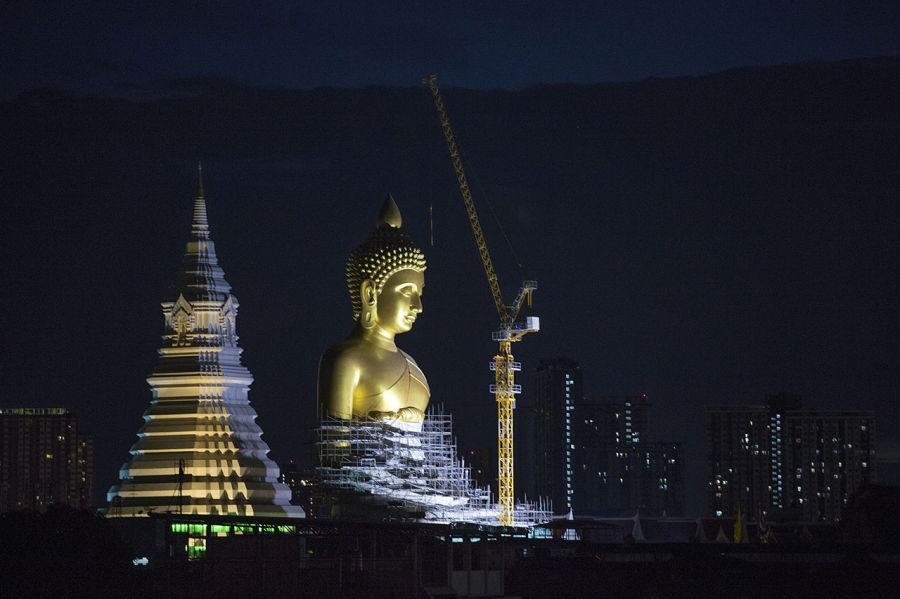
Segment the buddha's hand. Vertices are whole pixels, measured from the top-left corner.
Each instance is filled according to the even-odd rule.
[[[371,420],[378,421],[389,422],[397,420],[398,416],[397,412],[391,411],[372,411],[368,413],[368,419]]]
[[[416,407],[403,407],[397,413],[397,420],[404,422],[409,422],[416,423],[424,421],[424,413]]]

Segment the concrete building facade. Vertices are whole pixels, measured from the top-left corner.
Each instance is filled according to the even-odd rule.
[[[815,522],[839,521],[844,508],[862,486],[877,481],[875,439],[876,427],[874,413],[866,411],[803,410],[799,396],[783,394],[768,396],[766,405],[709,407],[706,411],[707,455],[708,459],[707,510],[710,515],[730,517],[740,510],[751,518],[776,517]]]
[[[707,512],[718,517],[736,515],[739,509],[744,514],[769,513],[771,504],[771,441],[767,407],[760,405],[746,406],[715,406],[707,408],[705,421],[707,448]]]
[[[23,510],[43,511],[52,504],[63,504],[83,509],[91,505],[93,470],[93,437],[80,430],[76,416],[66,408],[1,408],[0,413],[0,512]]]
[[[583,399],[575,408],[575,498],[576,514],[580,516],[630,516],[635,514],[676,516],[684,513],[683,453],[680,443],[653,441],[650,430],[651,403],[646,395],[623,397],[608,397],[597,400]]]
[[[873,412],[857,411],[800,410],[787,413],[785,425],[787,431],[781,478],[785,481],[787,509],[800,514],[804,521],[839,521],[846,506],[861,487],[877,480],[875,440],[875,418]]]
[[[577,362],[563,358],[543,361],[538,365],[535,376],[533,409],[534,445],[534,487],[536,496],[551,499],[554,513],[564,514],[573,508],[574,493],[573,486],[573,454],[575,447],[573,436],[574,412],[576,404],[581,402],[583,391],[582,369]]]

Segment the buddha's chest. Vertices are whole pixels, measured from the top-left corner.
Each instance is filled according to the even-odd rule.
[[[424,374],[415,363],[401,352],[392,352],[387,356],[378,356],[360,369],[360,377],[354,392],[354,413],[366,413],[372,411],[393,412],[405,407],[415,407],[424,412],[427,407],[430,396],[430,391]]]

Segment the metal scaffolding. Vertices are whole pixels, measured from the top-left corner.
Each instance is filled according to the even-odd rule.
[[[498,525],[498,505],[493,500],[490,487],[479,487],[472,478],[471,469],[458,455],[452,428],[452,415],[432,407],[421,424],[398,423],[324,418],[318,430],[319,476],[323,485],[379,498],[394,505],[400,505],[410,513],[424,513],[424,522],[463,522]],[[530,526],[549,521],[551,516],[550,505],[541,500],[537,502],[520,502],[515,505],[513,523],[517,526]]]

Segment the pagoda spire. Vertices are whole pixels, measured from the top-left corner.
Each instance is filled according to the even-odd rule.
[[[192,226],[192,234],[195,239],[209,239],[209,231],[206,206],[203,184],[202,164],[198,162],[197,189],[197,194],[195,199]]]
[[[194,201],[191,235],[187,243],[181,269],[177,275],[175,283],[171,286],[167,295],[167,301],[175,301],[181,294],[189,301],[200,299],[224,301],[231,292],[231,287],[225,279],[225,274],[218,262],[215,249],[215,245],[210,236],[203,182],[202,166],[198,162],[197,181],[197,194]]]
[[[120,470],[120,479],[107,493],[110,517],[135,517],[164,512],[183,514],[294,518],[305,516],[302,508],[290,504],[291,490],[278,480],[281,471],[268,455],[269,451],[247,396],[254,377],[242,363],[236,327],[239,303],[219,266],[213,241],[209,237],[201,168],[199,164],[192,230],[176,280],[161,305],[165,325],[158,365],[147,379],[153,394],[128,460]]]

